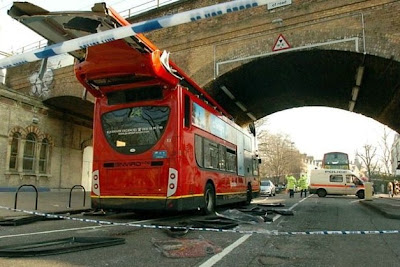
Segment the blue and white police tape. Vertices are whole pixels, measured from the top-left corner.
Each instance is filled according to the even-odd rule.
[[[136,35],[136,34],[143,33],[163,28],[171,27],[190,22],[234,12],[254,7],[265,5],[272,2],[272,0],[238,0],[196,9],[154,19],[141,22],[126,26],[108,30],[51,45],[43,48],[6,58],[0,60],[0,68],[7,68],[23,64],[29,62],[33,62],[41,59],[74,51],[88,47],[93,46]]]
[[[21,212],[37,216],[42,216],[48,218],[57,219],[70,220],[89,223],[93,223],[103,225],[124,226],[140,228],[157,229],[171,229],[175,230],[179,229],[184,230],[203,231],[222,232],[230,233],[251,234],[258,234],[279,236],[286,235],[284,236],[301,235],[362,235],[385,234],[400,234],[400,230],[346,230],[342,231],[338,230],[328,231],[329,230],[321,231],[290,231],[262,230],[244,230],[236,229],[202,228],[189,226],[177,226],[155,225],[150,224],[128,223],[124,223],[101,220],[88,219],[47,213],[18,209],[14,209],[9,207],[1,206],[0,205],[0,209],[3,209],[12,211]]]

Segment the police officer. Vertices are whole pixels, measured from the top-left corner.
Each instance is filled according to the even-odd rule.
[[[294,197],[294,189],[295,191],[297,181],[296,180],[294,176],[290,175],[288,176],[286,176],[287,182],[287,189],[289,190],[289,194],[290,198]]]
[[[387,185],[387,186],[389,197],[393,197],[394,191],[393,193],[394,187],[392,182],[389,182]]]
[[[307,183],[307,179],[305,175],[303,174],[302,174],[298,182],[299,183],[300,191],[301,189],[300,196],[301,198],[303,194],[304,191],[304,197],[306,197],[308,184]]]

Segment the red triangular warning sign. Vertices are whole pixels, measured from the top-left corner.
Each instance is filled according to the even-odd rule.
[[[280,34],[275,42],[274,46],[273,47],[272,51],[277,51],[287,49],[292,47],[290,45],[282,34]]]

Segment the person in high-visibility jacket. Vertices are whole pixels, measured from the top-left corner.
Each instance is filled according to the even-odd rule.
[[[304,197],[306,197],[307,193],[308,184],[307,177],[303,174],[302,174],[298,181],[298,185],[299,185],[301,191],[300,192],[300,196],[301,198],[304,192]]]
[[[389,182],[387,185],[387,186],[389,197],[393,197],[394,193],[393,191],[394,187],[392,182]]]
[[[287,183],[287,189],[289,190],[289,194],[290,198],[294,197],[294,193],[296,186],[297,182],[295,177],[291,175],[287,176],[286,175]]]

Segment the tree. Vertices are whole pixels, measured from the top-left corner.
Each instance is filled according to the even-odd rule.
[[[377,148],[369,144],[364,144],[362,152],[359,153],[357,150],[356,155],[358,157],[359,157],[366,168],[368,173],[368,176],[371,180],[371,174],[377,170],[378,166],[378,161],[374,159],[378,156],[377,155],[376,152]]]
[[[292,174],[296,176],[299,176],[302,170],[302,156],[294,146],[294,144],[287,135],[279,134],[271,134],[264,130],[257,135],[259,153],[261,160],[260,171],[261,177],[272,177],[273,182],[276,184],[283,181],[283,177],[288,174]]]
[[[381,160],[384,170],[384,174],[389,175],[391,174],[391,169],[392,171],[391,164],[391,151],[389,143],[390,133],[389,135],[388,127],[384,126],[383,128],[383,132],[382,139],[380,145],[383,155],[381,156]]]

